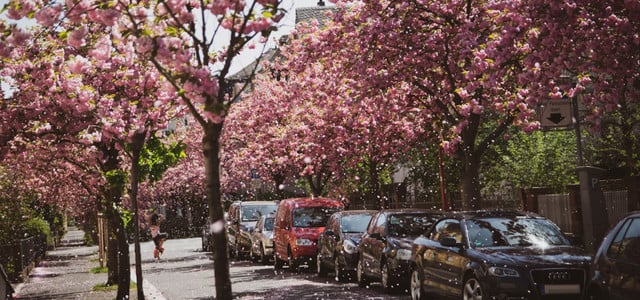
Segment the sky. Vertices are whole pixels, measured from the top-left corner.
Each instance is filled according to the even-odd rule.
[[[287,34],[294,29],[295,23],[295,8],[312,7],[317,6],[318,0],[284,0],[281,7],[288,11],[286,17],[278,24],[278,31],[272,33],[270,40],[275,40],[279,37]],[[239,58],[232,66],[230,73],[233,74],[252,62],[256,59],[263,47],[256,47],[256,50],[248,53],[242,57]],[[335,5],[328,0],[324,0],[325,6],[333,6]],[[269,43],[268,46],[273,47],[274,43]]]
[[[283,8],[288,12],[283,20],[279,23],[277,32],[272,33],[270,40],[272,41],[283,35],[287,34],[294,29],[295,21],[295,12],[296,8],[309,7],[317,6],[318,0],[283,0],[282,8]],[[248,51],[240,57],[235,60],[229,74],[233,74],[252,62],[257,58],[262,48],[261,46],[252,51]],[[4,90],[6,95],[10,94],[7,89],[7,86],[0,79],[0,88]],[[0,0],[0,11],[8,1],[9,0]],[[26,22],[24,26],[31,26],[36,23],[32,21]],[[329,0],[324,0],[326,6],[334,6]],[[268,46],[272,48],[275,44],[271,41]],[[0,12],[0,18],[4,18],[3,14]]]

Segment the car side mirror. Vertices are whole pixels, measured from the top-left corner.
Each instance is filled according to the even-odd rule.
[[[456,239],[452,237],[445,237],[440,240],[441,245],[445,246],[446,247],[462,247],[462,243],[458,243]]]

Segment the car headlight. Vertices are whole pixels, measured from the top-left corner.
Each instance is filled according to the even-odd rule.
[[[310,239],[300,238],[301,239],[296,239],[296,245],[301,246],[309,246],[313,245],[313,243]]]
[[[393,249],[388,253],[389,257],[398,259],[399,260],[410,260],[411,258],[411,251],[407,249]]]
[[[343,248],[345,252],[349,254],[353,254],[358,252],[358,249],[356,245],[353,241],[349,240],[345,240],[343,243]]]
[[[497,267],[493,266],[495,267],[491,267],[488,269],[488,273],[493,276],[500,277],[519,277],[519,273],[515,270],[510,268],[501,267]]]
[[[396,255],[397,259],[402,260],[410,260],[411,258],[411,251],[406,249],[399,249]]]

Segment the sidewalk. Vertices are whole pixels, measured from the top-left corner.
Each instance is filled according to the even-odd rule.
[[[90,273],[91,269],[99,266],[97,246],[85,246],[83,242],[84,232],[73,227],[69,227],[68,233],[63,238],[60,246],[54,250],[48,251],[45,258],[31,273],[25,282],[14,286],[16,299],[67,299],[90,300],[111,300],[116,298],[117,291],[93,291],[94,286],[104,284],[107,279],[107,273]],[[161,295],[156,294],[157,290],[145,282],[145,299],[162,299]],[[130,290],[130,299],[138,299],[135,289]],[[135,279],[135,270],[132,265],[132,283]]]

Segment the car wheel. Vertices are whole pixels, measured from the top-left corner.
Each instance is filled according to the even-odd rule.
[[[341,267],[339,263],[339,257],[336,253],[336,255],[334,255],[334,273],[337,281],[342,282],[340,281],[345,281],[347,280],[345,272]]]
[[[297,260],[294,258],[292,253],[291,248],[288,248],[288,263],[290,270],[295,271],[299,270],[298,269],[299,264]]]
[[[390,292],[394,290],[395,286],[395,280],[393,280],[393,276],[390,271],[389,267],[387,263],[383,263],[383,266],[381,272],[381,279],[382,285],[385,290],[385,291]]]
[[[269,259],[265,254],[264,246],[261,243],[260,245],[260,259],[261,263],[266,265],[267,264],[269,263]]]
[[[257,262],[259,259],[259,258],[254,252],[253,245],[252,245],[249,251],[249,256],[251,261],[253,262]]]
[[[321,258],[320,254],[317,254],[316,259],[316,270],[318,274],[319,277],[325,277],[328,275],[328,271],[326,267],[324,265]]]
[[[274,249],[274,269],[276,270],[280,270],[282,269],[284,265],[284,261],[279,259],[277,254]]]
[[[479,281],[474,277],[469,277],[465,282],[462,293],[463,295],[463,300],[481,300],[483,297],[483,290],[481,285]]]
[[[366,287],[369,283],[364,272],[364,263],[362,258],[361,257],[358,261],[356,274],[358,283],[358,286],[362,287]]]
[[[419,300],[424,299],[426,298],[424,294],[423,283],[423,277],[424,279],[422,272],[417,268],[412,271],[410,285],[411,296],[413,300]]]

